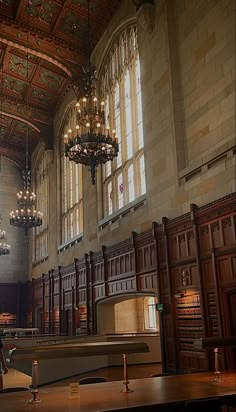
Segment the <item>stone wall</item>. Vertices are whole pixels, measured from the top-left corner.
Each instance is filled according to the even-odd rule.
[[[189,211],[190,202],[200,206],[215,200],[235,191],[235,152],[233,148],[235,141],[235,59],[234,0],[213,0],[205,1],[185,0],[156,0],[150,16],[154,23],[153,30],[150,30],[150,22],[143,28],[142,9],[139,8],[138,33],[141,68],[147,193],[144,205],[121,219],[109,224],[102,229],[97,226],[102,216],[101,207],[101,192],[100,173],[98,169],[96,186],[91,186],[88,168],[83,168],[84,200],[84,236],[82,241],[61,253],[57,254],[57,248],[60,243],[61,220],[60,213],[60,159],[59,155],[62,135],[61,128],[65,109],[74,98],[72,93],[67,96],[54,119],[55,140],[54,159],[50,169],[50,219],[49,233],[50,255],[48,261],[33,268],[32,275],[37,277],[51,269],[67,265],[90,250],[96,251],[103,245],[109,246],[129,237],[132,231],[141,232],[149,228],[153,221],[160,221],[163,215],[172,218]],[[123,2],[93,53],[93,59],[98,67],[110,44],[110,39],[129,22],[138,18],[133,2]]]
[[[21,190],[23,184],[19,169],[11,162],[3,157],[0,157],[0,213],[2,216],[1,228],[6,231],[8,243],[11,245],[11,250],[10,255],[0,256],[0,283],[5,282],[13,283],[20,281],[24,281],[27,279],[26,258],[26,252],[28,245],[23,231],[19,228],[10,225],[9,220],[10,218],[9,213],[17,208],[16,199],[16,195],[17,191]]]

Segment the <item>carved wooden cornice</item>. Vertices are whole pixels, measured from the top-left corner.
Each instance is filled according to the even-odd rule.
[[[195,214],[198,224],[201,223],[208,222],[211,220],[219,218],[219,217],[233,213],[236,213],[236,193],[234,192],[222,198],[212,202],[206,205],[202,206],[196,210]]]

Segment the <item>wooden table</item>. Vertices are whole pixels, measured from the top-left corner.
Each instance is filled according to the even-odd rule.
[[[79,390],[80,394],[80,399],[69,399],[69,386],[65,387],[51,388],[39,388],[39,397],[43,402],[35,405],[25,403],[31,398],[30,392],[23,392],[4,394],[0,394],[0,410],[4,412],[23,412],[27,411],[38,412],[93,412],[122,410],[127,411],[131,410],[136,411],[161,411],[165,410],[176,411],[180,410],[186,400],[198,398],[215,397],[220,397],[223,405],[234,396],[236,396],[236,373],[230,372],[222,373],[222,382],[218,383],[212,381],[213,373],[202,373],[131,380],[130,387],[135,392],[125,393],[121,393],[122,381],[111,382],[87,385],[82,385]]]

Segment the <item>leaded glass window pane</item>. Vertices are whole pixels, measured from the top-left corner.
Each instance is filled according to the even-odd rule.
[[[113,210],[112,201],[112,182],[110,181],[107,186],[107,195],[108,211],[108,215],[110,215],[111,214]]]
[[[135,195],[134,178],[134,169],[133,164],[131,164],[128,169],[128,194],[129,202],[131,202],[135,199]]]
[[[141,91],[140,72],[140,65],[139,58],[136,59],[135,67],[136,87],[136,94],[137,114],[137,125],[138,145],[138,149],[142,148],[144,143],[143,140],[143,127],[142,108],[142,102]]]
[[[145,172],[145,168],[144,155],[141,155],[139,159],[139,165],[140,183],[140,195],[146,193],[146,183]]]
[[[68,160],[64,155],[62,158],[62,209],[63,213],[62,220],[62,243],[67,242],[76,236],[82,233],[83,227],[83,210],[82,187],[82,165],[73,162]],[[73,111],[70,112],[70,117],[67,124],[65,126],[65,133],[70,128],[74,128],[76,123],[76,113]]]
[[[114,105],[114,117],[115,115],[114,121],[115,125],[116,135],[118,139],[119,147],[119,151],[116,162],[117,162],[117,167],[121,166],[122,162],[122,155],[121,150],[122,152],[121,141],[121,132],[120,113],[120,95],[119,84],[117,83],[115,88]]]
[[[121,173],[120,173],[117,178],[117,192],[118,204],[118,208],[122,208],[124,205],[123,187],[123,178]]]
[[[130,159],[133,155],[133,146],[132,125],[132,112],[131,105],[130,84],[130,77],[128,69],[126,72],[125,79],[125,119],[126,139],[126,153],[127,159]]]

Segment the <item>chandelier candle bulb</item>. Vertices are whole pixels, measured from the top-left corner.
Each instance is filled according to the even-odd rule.
[[[3,255],[8,255],[10,252],[10,246],[7,242],[7,239],[5,230],[1,230],[1,227],[0,230],[0,256]],[[0,214],[0,222],[2,221],[2,217]]]
[[[93,106],[96,110],[97,106],[97,99],[98,101],[97,97],[94,97],[93,100]]]

